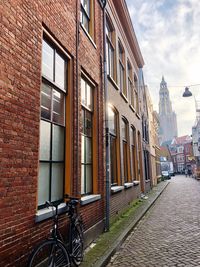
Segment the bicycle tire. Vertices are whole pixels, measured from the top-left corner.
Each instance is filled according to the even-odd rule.
[[[46,240],[37,246],[34,250],[30,257],[29,264],[28,262],[28,267],[70,267],[71,265],[68,252],[65,247],[60,241],[52,240]]]
[[[83,260],[83,233],[81,224],[77,223],[72,229],[72,260],[75,265],[75,266],[79,266]]]

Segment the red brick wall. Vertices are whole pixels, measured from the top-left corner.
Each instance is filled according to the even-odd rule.
[[[119,192],[112,194],[111,199],[110,210],[110,214],[111,218],[113,218],[119,213],[123,211],[134,199],[138,198],[141,192],[140,187],[140,185],[138,185],[127,189],[125,189],[120,192]]]
[[[104,152],[102,129],[103,129],[103,91],[101,83],[101,72],[100,55],[102,48],[102,12],[97,0],[95,3],[95,27],[97,33],[95,39],[96,49],[80,27],[79,66],[79,73],[76,75],[76,1],[72,0],[47,0],[27,1],[14,0],[12,1],[1,1],[0,8],[3,16],[1,16],[0,53],[0,128],[0,210],[0,266],[25,266],[27,256],[34,244],[48,234],[51,223],[50,219],[41,223],[35,223],[35,217],[37,202],[37,189],[39,150],[40,93],[41,75],[41,57],[43,24],[52,35],[71,55],[73,59],[73,87],[74,95],[73,104],[74,126],[73,153],[74,163],[72,171],[73,175],[73,192],[76,193],[77,183],[76,177],[80,177],[80,168],[76,168],[77,164],[76,159],[77,151],[81,146],[77,142],[77,132],[78,126],[76,118],[76,76],[80,85],[81,65],[97,84],[99,106],[98,107],[99,134],[98,138],[99,146],[99,169],[99,181],[98,185],[99,191],[103,195],[104,168],[103,164]],[[102,200],[82,208],[82,212],[86,229],[103,218],[103,197]],[[78,19],[80,16],[80,11],[78,11]]]

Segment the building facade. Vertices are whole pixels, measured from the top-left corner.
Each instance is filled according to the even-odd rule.
[[[192,139],[190,136],[187,135],[183,136],[174,138],[169,146],[170,153],[172,157],[173,161],[174,167],[175,172],[179,173],[183,173],[186,171],[184,170],[191,171],[192,169],[192,163],[191,158],[193,155],[192,143]]]
[[[145,191],[144,174],[143,164],[142,131],[141,108],[140,104],[141,90],[141,81],[140,76],[144,63],[137,41],[125,1],[119,0],[120,1],[108,0],[106,8],[106,43],[107,65],[107,89],[108,115],[110,166],[110,182],[111,186],[110,205],[110,216],[114,217],[128,205],[128,203],[138,197],[140,193]]]
[[[162,80],[160,84],[159,99],[159,117],[160,125],[159,134],[160,144],[161,144],[166,141],[171,140],[178,135],[177,128],[177,121],[175,112],[172,109],[172,105],[170,100],[169,91],[167,85],[167,84],[164,79],[164,77],[162,77]]]
[[[1,211],[0,224],[1,228],[0,247],[0,266],[26,266],[28,255],[33,247],[41,240],[48,236],[51,225],[51,211],[45,208],[45,201],[63,200],[65,194],[76,196],[81,199],[80,211],[83,219],[86,239],[86,243],[102,232],[104,225],[105,140],[104,136],[104,90],[102,73],[103,67],[102,61],[103,53],[103,11],[99,1],[95,0],[85,1],[55,1],[43,1],[15,1],[0,3],[3,16],[1,23],[2,34],[0,40],[2,47],[1,51],[0,94],[0,118],[2,127],[0,133],[1,204]],[[65,214],[60,221],[61,228],[65,223]]]
[[[148,113],[149,123],[149,139],[150,151],[151,163],[152,183],[153,186],[157,185],[157,183],[159,179],[161,174],[160,169],[160,150],[158,137],[159,131],[159,120],[157,112],[154,111],[153,106],[152,100],[148,89],[146,86],[147,100]]]

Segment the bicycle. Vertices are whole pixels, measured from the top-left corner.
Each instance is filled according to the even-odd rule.
[[[70,221],[69,226],[69,240],[68,244],[65,243],[63,237],[60,232],[58,228],[58,206],[62,201],[57,201],[53,203],[47,201],[46,204],[47,207],[51,207],[56,210],[53,216],[53,226],[51,230],[51,237],[39,244],[33,251],[29,259],[28,267],[70,267],[73,261],[75,266],[79,266],[83,259],[83,229],[82,222],[78,214],[77,210],[77,206],[80,200],[77,198],[66,196],[69,199],[66,201],[67,215]]]

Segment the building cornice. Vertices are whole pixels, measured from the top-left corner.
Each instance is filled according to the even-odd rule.
[[[142,55],[136,36],[133,26],[128,9],[125,1],[123,0],[110,0],[107,2],[111,2],[113,3],[119,19],[120,19],[120,22],[124,30],[124,32],[129,43],[129,45],[135,58],[138,67],[142,68],[144,65],[144,61]]]

